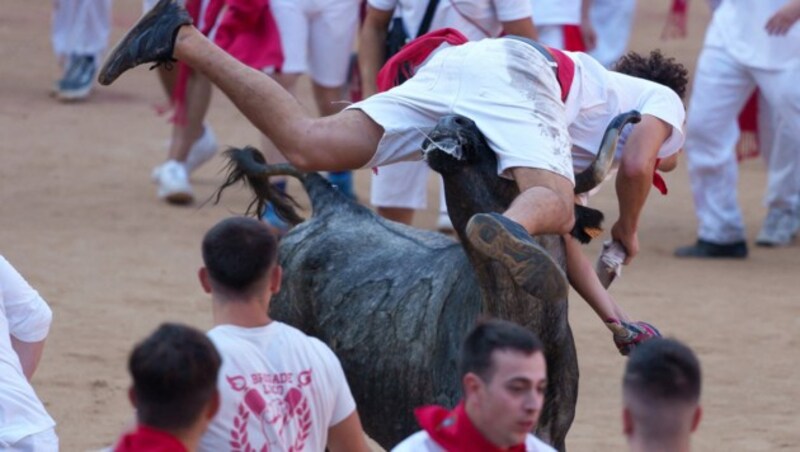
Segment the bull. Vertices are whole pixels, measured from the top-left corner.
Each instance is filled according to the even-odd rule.
[[[266,202],[272,202],[278,214],[295,226],[281,241],[279,257],[284,273],[281,292],[271,302],[271,317],[294,326],[328,344],[341,360],[366,432],[387,450],[418,429],[412,409],[428,403],[454,407],[461,397],[461,382],[456,370],[460,342],[481,314],[513,321],[535,332],[544,342],[549,382],[536,433],[539,438],[564,451],[566,435],[574,418],[578,389],[578,362],[567,314],[567,299],[546,300],[517,286],[504,266],[473,250],[464,233],[469,217],[480,212],[503,212],[519,192],[515,182],[496,176],[497,159],[473,121],[459,116],[443,117],[421,145],[429,166],[443,176],[448,211],[460,242],[439,233],[417,229],[383,219],[341,193],[317,173],[302,174],[289,165],[267,165],[259,151],[249,148],[228,150],[229,175],[215,195],[218,203],[223,189],[244,180],[256,194],[247,212],[263,212]],[[640,120],[637,111],[618,116],[607,129],[598,157],[589,169],[576,176],[576,193],[587,192],[603,180],[613,160],[617,140],[623,125]],[[306,221],[297,214],[294,201],[274,190],[268,178],[285,174],[299,179],[308,195],[314,214]],[[576,205],[576,226],[572,234],[585,243],[602,220],[602,213]],[[565,270],[565,253],[561,236],[536,237]],[[564,275],[541,274],[542,281]]]

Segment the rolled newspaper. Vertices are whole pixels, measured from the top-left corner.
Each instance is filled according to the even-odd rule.
[[[617,241],[608,240],[604,242],[602,250],[596,263],[595,270],[602,285],[607,289],[616,277],[621,276],[623,262],[626,258],[627,254],[623,246]]]

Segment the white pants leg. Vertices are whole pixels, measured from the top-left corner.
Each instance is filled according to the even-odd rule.
[[[610,67],[624,54],[627,49],[635,13],[636,0],[593,0],[590,11],[591,22],[597,34],[597,46],[588,53],[606,67]]]
[[[777,71],[754,70],[753,74],[760,90],[759,103],[759,133],[765,135],[760,143],[768,171],[767,189],[765,196],[765,205],[770,208],[789,210],[797,208],[800,203],[800,86],[797,82],[796,75],[800,69],[797,66]]]
[[[715,47],[704,47],[699,58],[687,119],[687,136],[685,148],[696,213],[699,222],[698,237],[704,240],[722,244],[744,240],[745,235],[741,212],[737,200],[738,167],[734,149],[738,136],[737,115],[754,89],[755,83],[748,69],[735,61],[724,49]]]
[[[538,42],[550,47],[558,49],[562,49],[565,47],[564,30],[563,25],[543,25],[537,26],[537,30],[539,38]]]
[[[52,428],[42,432],[27,436],[6,448],[2,449],[6,452],[59,452],[59,441],[54,428]]]
[[[371,188],[371,205],[378,207],[391,208],[424,209],[427,205],[427,180],[430,171],[425,161],[404,161],[380,167],[377,174],[373,174]]]
[[[71,54],[92,55],[99,61],[108,44],[111,25],[111,16],[112,0],[54,0],[53,7],[51,38],[54,51],[57,57],[62,58]]]

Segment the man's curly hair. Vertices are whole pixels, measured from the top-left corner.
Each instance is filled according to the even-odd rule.
[[[652,81],[666,86],[670,88],[683,100],[688,82],[688,70],[680,63],[676,62],[674,58],[665,56],[658,48],[650,52],[650,54],[646,57],[635,52],[630,52],[623,56],[615,65],[613,70],[628,75]]]

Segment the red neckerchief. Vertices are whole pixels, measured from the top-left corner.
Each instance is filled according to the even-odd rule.
[[[185,446],[173,436],[165,432],[142,425],[139,425],[135,431],[127,434],[122,437],[114,449],[114,452],[188,452]]]
[[[520,444],[507,449],[502,449],[489,442],[477,429],[468,417],[462,401],[452,412],[440,406],[428,406],[417,408],[415,414],[419,425],[427,432],[431,439],[448,452],[500,452],[504,451],[515,452],[526,452],[526,444]]]
[[[653,179],[652,183],[659,191],[663,195],[668,195],[668,189],[665,181],[662,176],[658,172],[658,166],[661,160],[660,158],[657,158],[653,172]]]

